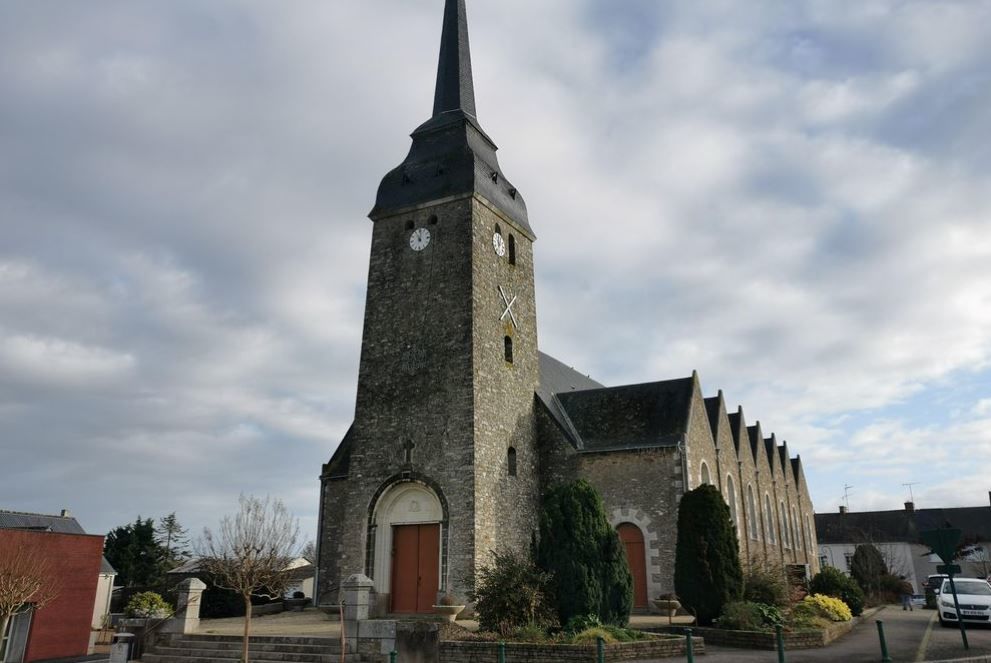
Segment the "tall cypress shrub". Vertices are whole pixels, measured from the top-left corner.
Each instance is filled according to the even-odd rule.
[[[584,479],[552,488],[545,497],[540,522],[540,537],[537,549],[537,565],[554,575],[558,616],[563,626],[572,618],[594,615],[604,624],[627,625],[633,601],[632,580],[624,550],[617,533],[609,525],[601,498],[593,486]]]
[[[701,625],[708,625],[720,615],[725,604],[742,596],[743,580],[735,529],[732,523],[729,509],[718,490],[710,485],[703,485],[683,495],[679,508],[675,568],[675,589],[683,605],[694,613]]]
[[[865,593],[870,596],[876,596],[880,591],[881,578],[888,574],[888,569],[882,554],[878,548],[872,544],[861,544],[856,547],[850,566],[850,573]]]

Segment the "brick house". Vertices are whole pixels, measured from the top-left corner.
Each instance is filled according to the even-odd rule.
[[[0,660],[4,663],[29,663],[33,661],[83,656],[88,654],[100,578],[113,570],[104,566],[103,551],[104,536],[86,535],[76,520],[64,512],[59,516],[0,511],[0,550],[5,546],[27,547],[36,556],[50,560],[58,590],[58,596],[42,610],[30,611],[17,615],[0,641]]]
[[[374,614],[428,612],[443,592],[464,598],[465,583],[498,547],[526,550],[536,530],[542,492],[554,483],[582,477],[592,482],[603,496],[609,518],[625,545],[633,574],[636,609],[647,610],[649,599],[672,590],[678,501],[685,492],[707,482],[717,487],[729,503],[744,561],[768,561],[808,573],[818,569],[812,504],[801,463],[772,435],[765,437],[759,423],[748,427],[740,407],[730,416],[722,393],[706,399],[698,374],[644,384],[607,387],[538,349],[532,230],[523,196],[500,169],[494,142],[481,127],[476,112],[464,0],[446,0],[433,116],[413,132],[409,156],[382,180],[372,212],[372,245],[354,422],[322,472],[318,543],[317,602],[335,606],[341,581],[359,573],[373,580]]]

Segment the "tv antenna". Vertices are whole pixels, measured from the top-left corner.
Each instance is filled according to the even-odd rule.
[[[849,512],[849,498],[850,490],[854,486],[844,484],[844,494],[843,499],[845,503],[847,509]]]
[[[903,483],[902,485],[908,488],[910,495],[910,502],[914,503],[914,499],[913,486],[920,485],[921,482],[911,482],[909,483]]]

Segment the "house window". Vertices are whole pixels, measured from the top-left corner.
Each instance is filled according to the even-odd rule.
[[[747,485],[747,515],[749,527],[749,535],[752,540],[759,540],[759,527],[756,514],[756,502],[752,485]]]
[[[787,548],[791,547],[790,529],[787,520],[788,516],[783,501],[779,503],[779,513],[780,529],[783,545]]]
[[[506,336],[504,340],[504,345],[505,361],[508,363],[513,363],[513,341],[510,336]]]
[[[507,455],[508,471],[508,475],[511,477],[517,477],[517,450],[513,447],[509,447]]]
[[[515,238],[511,233],[508,238],[508,260],[510,265],[516,265],[516,253]]]
[[[820,555],[819,557],[820,565],[820,569],[822,569],[828,566],[829,566],[828,561],[828,556],[824,555]]]
[[[853,553],[846,552],[848,553],[844,553],[845,564],[845,568],[848,572],[851,570],[852,566]]]
[[[772,544],[776,543],[776,537],[774,529],[774,518],[772,506],[768,494],[765,494],[764,509],[764,516],[766,535],[766,540]]]
[[[711,479],[709,469],[706,463],[702,462],[701,466],[700,479],[702,485],[706,485],[711,484]]]
[[[726,493],[726,497],[729,507],[732,522],[739,535],[739,529],[737,508],[735,492],[735,486],[732,475],[728,475],[726,484],[727,488]]]

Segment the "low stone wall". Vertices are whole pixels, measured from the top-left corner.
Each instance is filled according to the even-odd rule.
[[[596,660],[597,648],[595,644],[583,645],[560,645],[517,643],[506,643],[506,663],[536,663],[566,661],[585,663]],[[684,637],[661,637],[637,642],[611,644],[606,646],[606,659],[610,661],[639,660],[685,656],[686,643]],[[439,648],[439,663],[498,663],[498,644],[493,642],[461,642],[441,641]],[[698,654],[704,653],[704,640],[700,637],[693,637],[694,651]]]
[[[775,632],[727,630],[715,628],[695,627],[692,634],[700,636],[710,644],[745,649],[776,650],[777,644]],[[825,629],[795,631],[783,633],[785,650],[795,650],[821,648],[850,632],[859,619],[854,621],[836,623]],[[652,632],[662,632],[682,635],[685,627],[660,627],[648,629]]]

